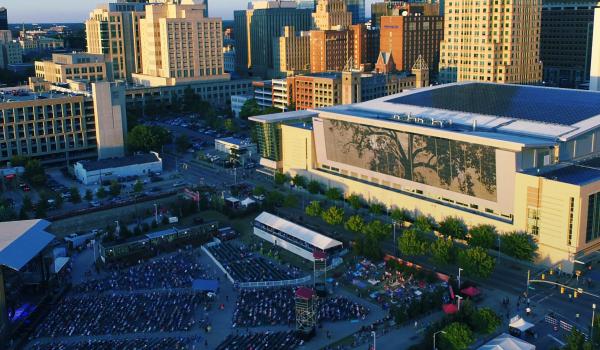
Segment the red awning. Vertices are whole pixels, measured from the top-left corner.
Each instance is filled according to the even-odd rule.
[[[474,297],[480,294],[480,292],[476,287],[470,286],[472,287],[465,288],[461,290],[461,293],[469,297]]]
[[[315,260],[325,260],[326,258],[327,257],[325,252],[317,250],[314,250],[313,252],[313,256]]]
[[[296,291],[296,297],[299,298],[308,300],[312,298],[314,294],[314,292],[311,288],[303,287],[299,287]]]
[[[443,310],[445,314],[453,314],[459,311],[456,305],[452,304],[444,304],[443,306]]]

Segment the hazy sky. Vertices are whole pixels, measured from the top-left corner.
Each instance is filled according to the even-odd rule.
[[[36,22],[42,23],[63,22],[83,22],[87,17],[91,9],[104,1],[100,0],[0,0],[0,6],[5,6],[8,10],[9,23]],[[210,15],[221,17],[224,19],[233,19],[233,10],[245,9],[249,0],[209,0],[209,7]],[[375,0],[366,0],[368,9],[370,9],[370,3]]]

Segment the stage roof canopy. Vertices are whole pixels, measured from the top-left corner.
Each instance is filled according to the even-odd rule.
[[[0,222],[0,264],[17,271],[21,270],[24,266],[43,250],[56,236],[44,231],[51,223],[47,221],[38,219],[36,220],[28,220],[5,222]]]

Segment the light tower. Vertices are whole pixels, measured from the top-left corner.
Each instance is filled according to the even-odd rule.
[[[315,335],[316,325],[315,298],[315,294],[313,289],[306,287],[300,287],[296,290],[295,297],[296,325],[296,330],[300,338],[306,340],[310,339]]]
[[[313,252],[314,264],[314,274],[313,279],[314,285],[314,289],[319,297],[325,297],[327,293],[326,284],[327,260],[327,256],[325,252],[316,250]]]

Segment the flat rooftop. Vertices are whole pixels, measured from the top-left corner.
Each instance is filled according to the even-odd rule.
[[[154,153],[149,153],[147,154],[138,154],[124,157],[116,158],[103,159],[95,161],[80,161],[83,167],[87,171],[94,171],[104,169],[116,168],[133,165],[150,163],[157,162],[161,159]]]
[[[547,123],[563,125],[573,125],[592,117],[600,115],[600,94],[588,91],[547,88],[531,86],[477,83],[460,85],[450,85],[398,97],[388,100],[389,103],[409,105],[469,113],[489,115]]]
[[[541,174],[542,177],[552,180],[580,186],[595,182],[600,180],[600,158],[593,158],[593,159],[564,167],[548,172]]]
[[[475,126],[477,130],[487,132],[489,137],[495,134],[516,135],[555,141],[566,141],[587,132],[600,128],[600,93],[588,91],[530,86],[484,83],[463,82],[442,85],[407,91],[400,94],[385,97],[353,105],[332,107],[321,109],[323,111],[364,118],[391,119],[392,116],[413,117],[420,120],[442,122],[445,130],[465,132]],[[401,118],[395,122],[407,123]]]
[[[253,145],[251,141],[247,139],[241,139],[233,137],[226,137],[224,138],[220,138],[215,140],[215,141],[220,142],[227,143],[239,146],[248,146]]]
[[[77,92],[70,93],[55,91],[56,90],[45,92],[32,92],[28,90],[20,89],[16,89],[4,89],[0,90],[0,103],[19,102],[23,102],[36,100],[49,99],[53,99],[69,97],[76,96],[83,96],[85,93],[75,93]]]

